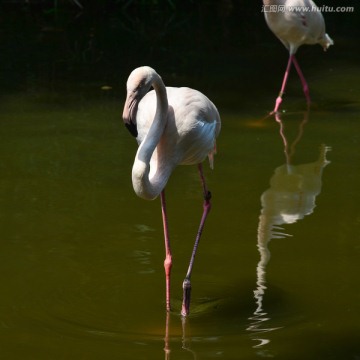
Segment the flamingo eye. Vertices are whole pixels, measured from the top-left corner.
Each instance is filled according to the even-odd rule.
[[[133,89],[133,93],[137,93],[141,91],[144,85],[144,84],[145,83],[141,82]]]
[[[143,80],[139,83],[138,88],[139,89],[141,89],[145,87],[146,83],[146,82],[147,81]]]

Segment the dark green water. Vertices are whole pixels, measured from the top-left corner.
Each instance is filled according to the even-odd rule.
[[[291,81],[280,124],[274,118],[262,119],[272,107],[277,91],[261,90],[256,99],[248,97],[249,106],[228,103],[217,94],[223,125],[213,172],[205,166],[209,186],[213,194],[213,207],[203,235],[194,269],[191,316],[183,324],[180,315],[181,289],[202,209],[202,198],[196,167],[180,167],[174,172],[167,189],[169,220],[174,260],[172,290],[173,311],[166,320],[163,267],[164,249],[159,199],[149,202],[137,198],[132,189],[130,175],[137,144],[121,124],[123,97],[109,99],[100,92],[94,101],[80,96],[75,91],[57,95],[15,94],[1,98],[0,131],[0,222],[1,228],[0,257],[1,290],[0,305],[0,344],[2,357],[8,359],[188,359],[249,359],[266,358],[289,359],[360,359],[360,292],[359,288],[360,232],[360,192],[359,71],[343,67],[326,77],[316,73],[308,78],[314,102],[309,114],[303,111],[305,104],[295,76]],[[281,128],[288,144],[285,152]]]

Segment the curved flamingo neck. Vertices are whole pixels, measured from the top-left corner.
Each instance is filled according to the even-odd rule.
[[[132,169],[132,181],[134,190],[139,197],[149,200],[156,198],[164,188],[171,173],[171,169],[165,165],[160,167],[159,165],[157,156],[153,157],[154,152],[159,142],[164,131],[167,120],[168,108],[168,103],[166,89],[162,80],[158,74],[155,71],[152,75],[152,86],[156,93],[157,104],[155,116],[147,134],[139,146]]]

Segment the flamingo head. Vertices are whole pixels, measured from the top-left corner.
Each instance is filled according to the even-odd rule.
[[[138,105],[140,101],[146,94],[150,89],[152,85],[152,76],[156,71],[147,66],[143,66],[133,70],[128,79],[127,84],[127,95],[123,111],[123,120],[127,128],[134,137],[138,137],[138,133],[136,123],[136,117],[137,113]]]

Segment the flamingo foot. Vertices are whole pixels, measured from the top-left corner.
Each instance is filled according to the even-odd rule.
[[[191,283],[189,278],[185,278],[184,282],[183,283],[183,300],[181,314],[182,316],[186,316],[189,314],[190,310],[191,289]]]

